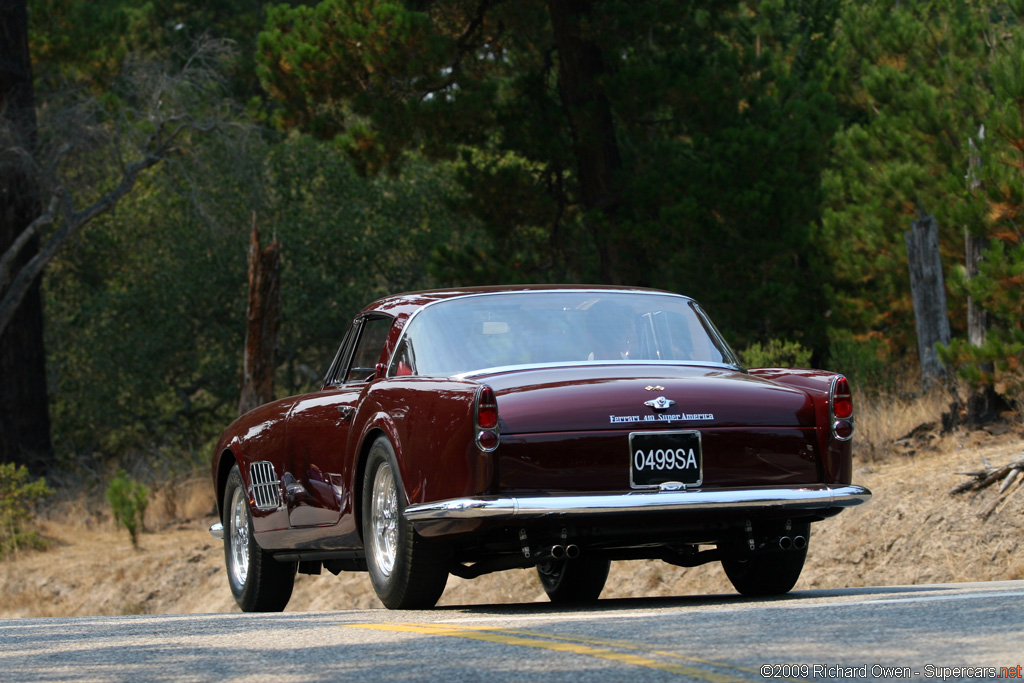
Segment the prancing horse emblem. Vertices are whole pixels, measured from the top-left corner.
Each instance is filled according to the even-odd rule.
[[[658,398],[644,402],[644,405],[648,406],[656,410],[664,410],[675,404],[675,401],[667,398],[663,396],[659,396]]]

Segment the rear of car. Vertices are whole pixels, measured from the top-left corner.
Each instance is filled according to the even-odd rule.
[[[806,553],[810,524],[868,500],[870,493],[850,483],[849,448],[853,414],[846,380],[837,374],[812,371],[757,373],[746,372],[696,303],[686,297],[646,291],[573,290],[492,294],[466,297],[430,306],[410,322],[396,357],[414,372],[467,379],[480,384],[475,431],[481,457],[495,474],[490,488],[476,495],[411,505],[404,513],[422,535],[452,543],[457,561],[453,573],[468,577],[512,566],[605,566],[614,559],[659,558],[685,567],[721,559],[739,588],[751,594],[785,592],[795,583]]]

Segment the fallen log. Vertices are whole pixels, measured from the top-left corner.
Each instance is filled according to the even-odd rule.
[[[956,473],[970,478],[949,489],[949,494],[954,495],[971,491],[981,491],[997,482],[1001,482],[996,501],[980,516],[986,520],[1000,505],[1008,497],[1008,492],[1016,482],[1018,491],[1020,487],[1020,483],[1019,476],[1024,469],[1024,453],[1023,453],[1004,465],[994,467],[983,457],[984,469],[959,472]]]

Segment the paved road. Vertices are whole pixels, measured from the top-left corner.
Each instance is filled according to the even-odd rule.
[[[265,683],[309,681],[631,681],[695,680],[699,681],[834,680],[985,680],[1002,672],[1020,675],[1024,657],[1024,581],[795,592],[781,599],[751,600],[733,596],[604,601],[587,610],[564,610],[543,604],[456,607],[417,612],[373,610],[271,614],[165,615],[117,617],[0,620],[0,681],[258,681]]]

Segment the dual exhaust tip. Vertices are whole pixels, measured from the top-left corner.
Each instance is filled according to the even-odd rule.
[[[807,547],[807,537],[800,535],[791,537],[787,536],[782,536],[779,538],[778,545],[781,550],[801,550]]]
[[[574,559],[579,557],[580,551],[578,546],[574,544],[570,544],[565,546],[559,545],[554,545],[550,550],[550,556],[554,559],[560,559],[564,558],[569,559]]]

